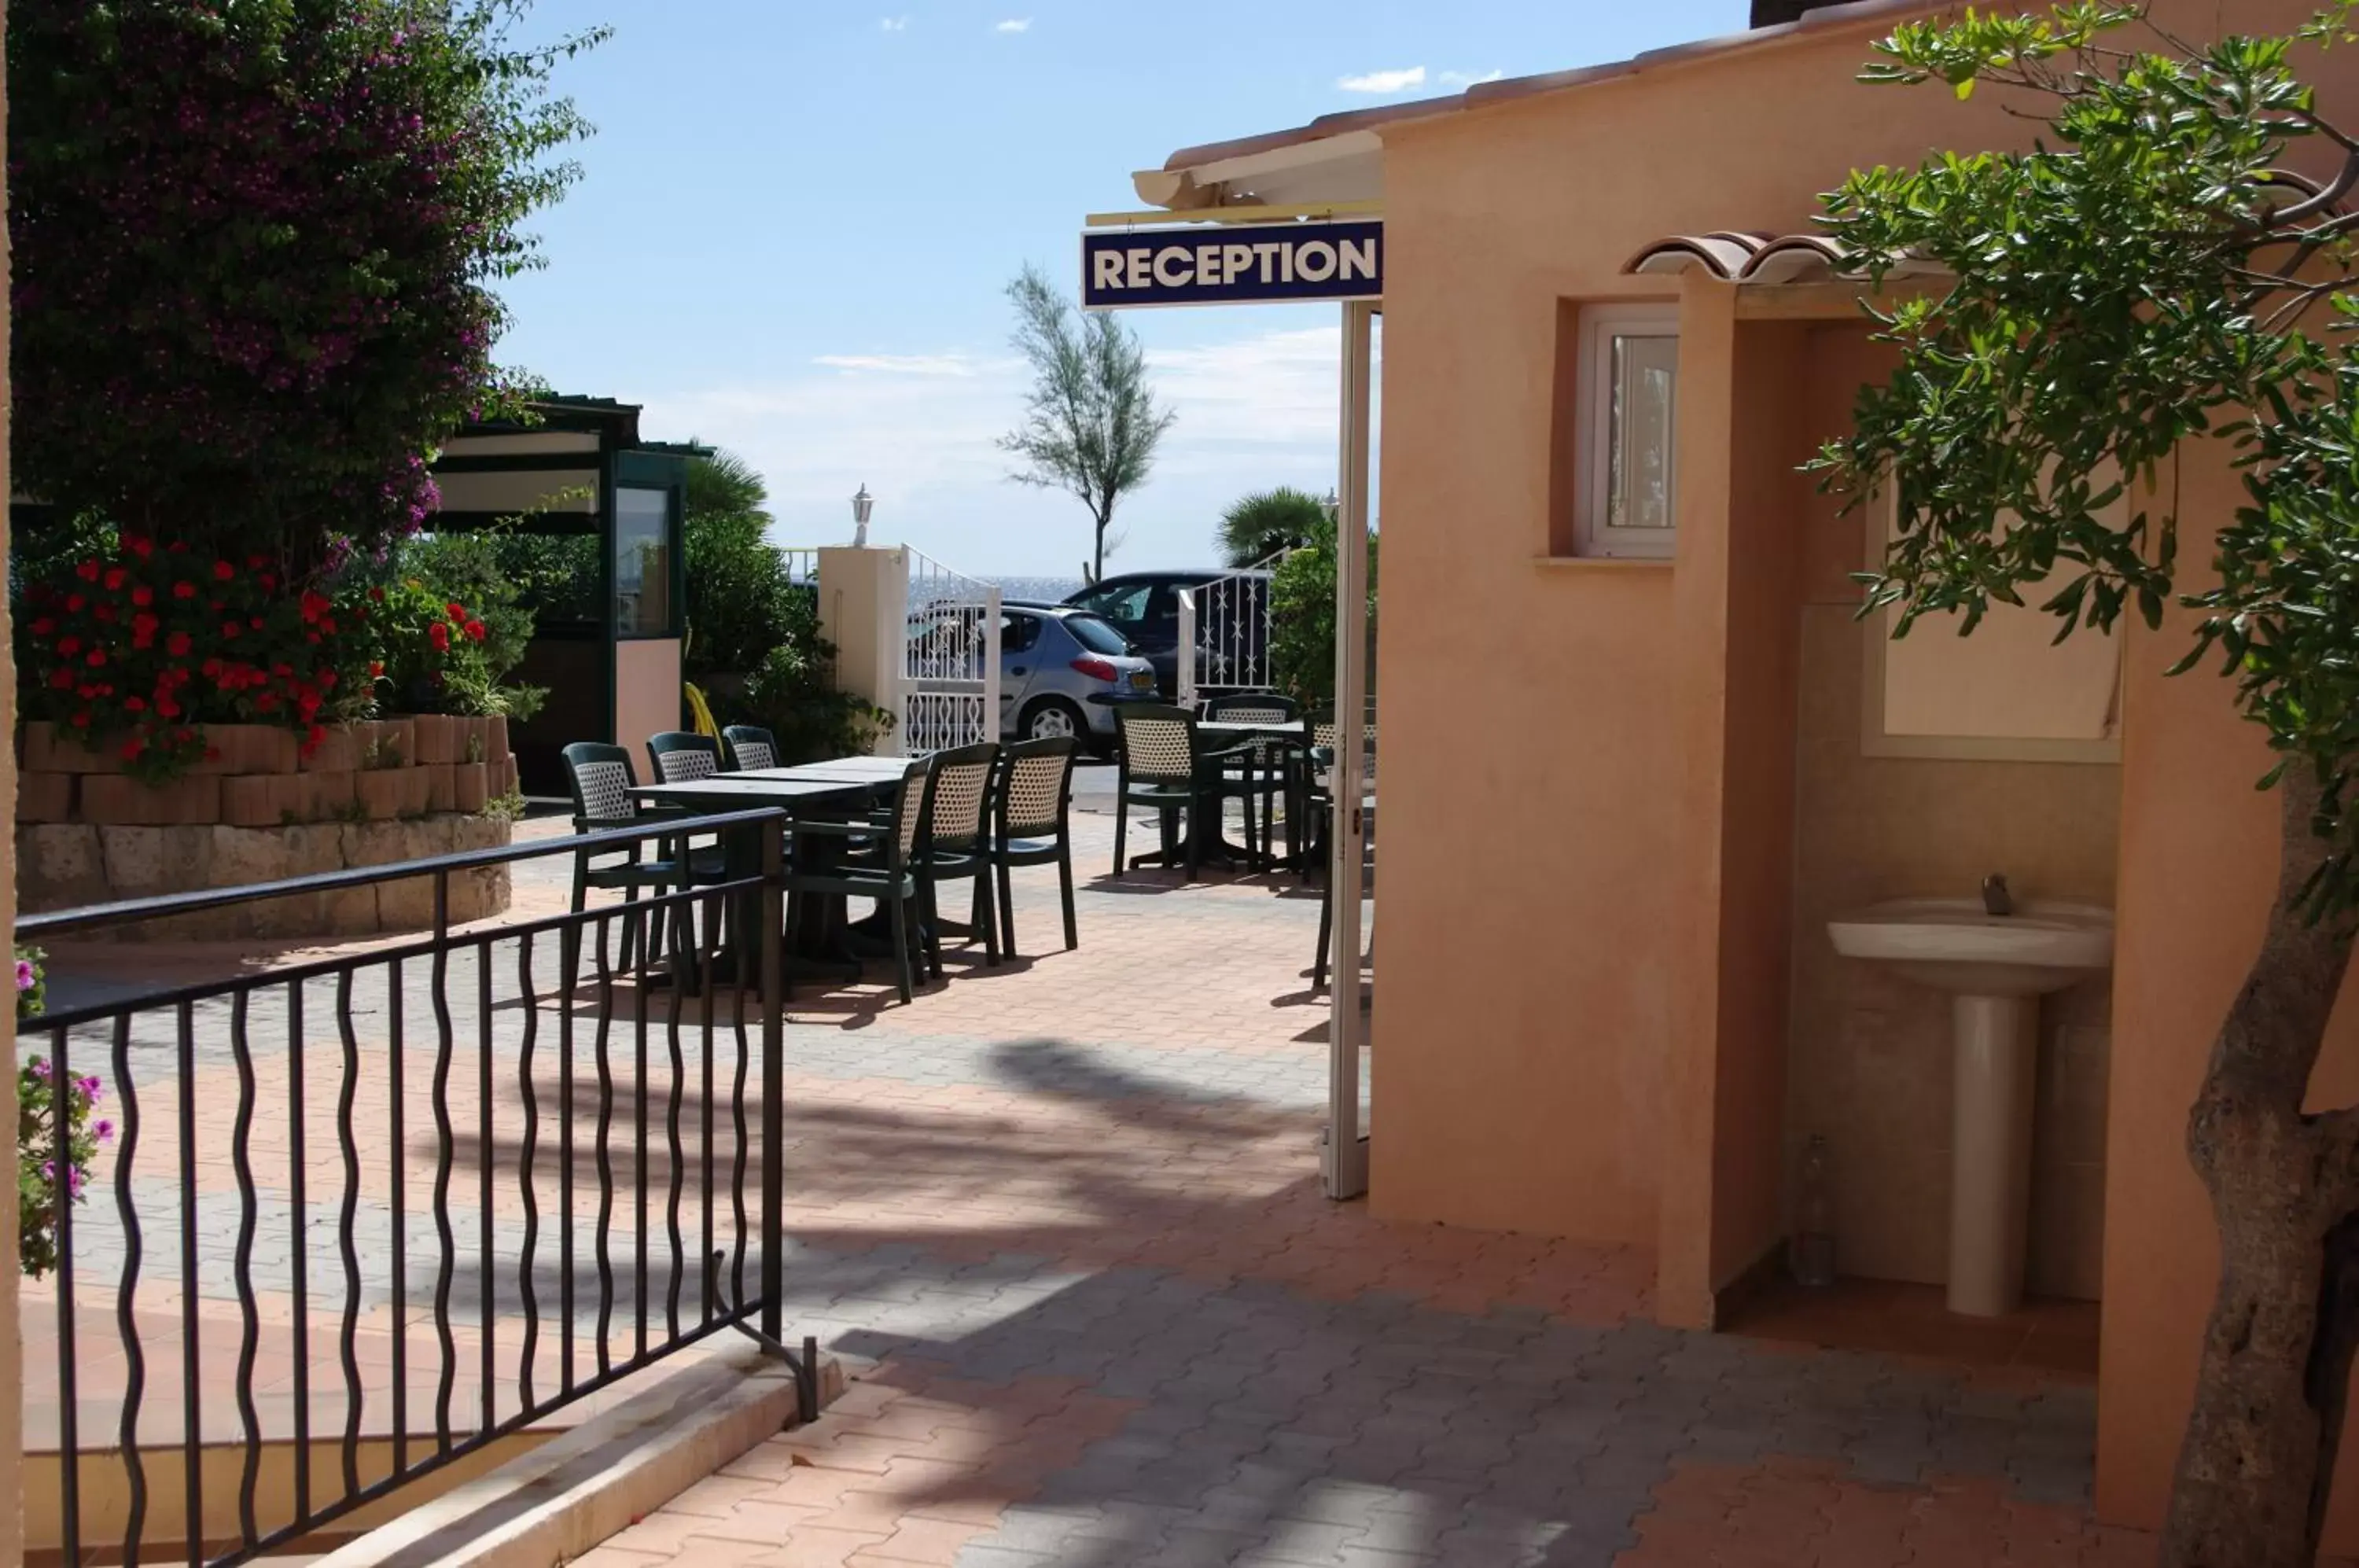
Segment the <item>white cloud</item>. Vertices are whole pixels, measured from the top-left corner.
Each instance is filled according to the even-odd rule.
[[[1421,65],[1411,68],[1378,71],[1340,78],[1335,85],[1342,91],[1366,93],[1390,93],[1422,86],[1427,79],[1427,69]]]
[[[854,372],[873,372],[904,376],[970,376],[976,374],[975,363],[963,354],[951,354],[929,355],[857,354],[831,354],[816,356],[813,363],[829,368]]]
[[[1487,72],[1478,74],[1462,71],[1446,71],[1440,72],[1438,79],[1442,85],[1463,87],[1502,80],[1504,76],[1503,69],[1495,68]]]
[[[1002,34],[1020,34],[1028,31],[1032,24],[1032,18],[1028,17],[1003,19],[995,25],[994,31]]]
[[[905,15],[897,17],[891,16],[880,18],[880,29],[886,32],[900,32],[908,29],[910,18]]]

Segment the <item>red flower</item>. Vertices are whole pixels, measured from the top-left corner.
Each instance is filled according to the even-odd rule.
[[[125,700],[124,706],[126,711],[136,713],[145,711],[147,704],[144,699],[136,695],[132,695]]]
[[[252,554],[247,559],[248,567],[253,570],[259,571],[267,564],[266,558],[259,554]]]
[[[322,690],[332,690],[339,679],[336,671],[331,669],[323,669],[318,672],[316,679],[319,685]]]
[[[67,610],[71,613],[79,613],[84,608],[86,601],[83,595],[77,593],[67,596],[65,603]]]
[[[107,570],[104,575],[104,585],[110,591],[119,591],[123,585],[126,575],[125,570],[118,566]]]
[[[192,599],[196,596],[197,589],[193,583],[184,581],[174,583],[173,592],[176,598],[183,600]]]
[[[116,617],[114,606],[104,604],[100,604],[92,606],[92,612],[96,619],[103,623],[112,623]]]
[[[213,574],[216,580],[224,582],[232,580],[234,575],[234,569],[227,561],[217,561],[213,569]]]
[[[283,662],[272,665],[272,673],[282,679],[291,676],[292,670],[290,666]]]
[[[122,757],[127,761],[137,759],[145,747],[145,743],[136,736],[125,742],[121,749]]]
[[[99,648],[92,648],[86,657],[86,664],[92,668],[103,668],[106,662],[106,656],[103,650]]]
[[[255,630],[262,630],[266,624],[263,616],[258,615],[249,617],[249,626]]]
[[[300,597],[299,603],[301,618],[307,623],[316,623],[331,606],[330,601],[313,591],[306,590]]]
[[[486,638],[487,629],[484,624],[479,620],[470,620],[464,626],[464,633],[470,640],[480,643]]]
[[[371,587],[368,591],[368,597],[375,602],[382,603],[386,597],[382,587]]]
[[[202,674],[211,679],[218,680],[223,672],[223,661],[217,657],[209,659],[200,667]],[[186,641],[186,633],[175,633],[176,640]]]
[[[242,628],[234,622],[224,622],[222,627],[222,635],[226,639],[234,639],[241,635]]]
[[[431,625],[429,631],[429,641],[437,650],[447,650],[450,646],[450,634],[448,626],[442,623],[438,622]]]
[[[463,624],[468,618],[467,614],[462,604],[452,601],[445,606],[450,619],[455,623]]]
[[[68,637],[60,640],[57,646],[57,650],[60,656],[71,659],[81,651],[82,644],[78,637]]]
[[[88,728],[91,723],[91,716],[86,711],[73,714],[70,722],[77,728]]]
[[[255,700],[255,706],[257,712],[267,713],[275,711],[278,704],[279,700],[277,694],[266,691],[257,695]]]
[[[374,660],[369,663],[368,671],[371,679],[378,679],[383,677],[385,670],[385,664],[379,660]]]
[[[45,616],[35,619],[30,625],[29,630],[35,636],[45,637],[52,634],[56,628],[56,624],[53,618]]]
[[[61,667],[53,670],[49,676],[48,683],[52,689],[62,690],[71,689],[74,684],[72,671]]]
[[[168,546],[168,550],[173,553],[186,553],[188,547],[185,541],[175,541]]]
[[[157,702],[157,710],[159,715],[167,719],[177,718],[182,711],[175,700],[167,695],[159,694]],[[214,754],[209,749],[208,757],[211,760]]]
[[[168,653],[175,658],[184,657],[191,650],[191,639],[189,634],[183,631],[176,631],[168,637],[166,646]]]
[[[148,586],[141,585],[134,588],[131,595],[134,604],[141,606],[149,605],[153,600],[153,592]]]
[[[154,547],[152,541],[143,536],[124,535],[122,541],[125,547],[143,560],[148,559],[152,554]]]
[[[277,579],[274,573],[266,572],[260,573],[258,580],[266,592],[274,592],[277,585]]]
[[[100,563],[94,559],[87,559],[76,567],[76,574],[86,582],[97,582],[101,572]]]

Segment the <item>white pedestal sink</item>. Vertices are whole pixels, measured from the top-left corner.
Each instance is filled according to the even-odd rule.
[[[1952,1167],[1947,1302],[1951,1312],[1979,1316],[2001,1316],[2019,1302],[2025,1262],[2039,997],[2111,968],[2114,931],[2112,911],[2090,905],[2027,901],[2007,916],[1990,915],[1978,899],[1904,899],[1878,905],[1830,922],[1829,932],[1839,953],[1887,964],[1901,977],[1952,995],[1954,1080]]]

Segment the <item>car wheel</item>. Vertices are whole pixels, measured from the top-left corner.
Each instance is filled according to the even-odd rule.
[[[1026,710],[1019,726],[1021,735],[1027,740],[1060,738],[1087,739],[1087,722],[1082,712],[1070,702],[1060,698],[1048,698],[1037,701]]]

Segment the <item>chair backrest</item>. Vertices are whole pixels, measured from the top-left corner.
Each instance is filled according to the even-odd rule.
[[[637,817],[636,803],[630,791],[636,781],[628,753],[624,747],[604,743],[582,742],[566,745],[561,751],[574,803],[576,831],[587,832],[596,825],[633,821]]]
[[[979,842],[984,833],[984,809],[999,754],[998,745],[987,742],[936,752],[928,758],[925,800],[917,840],[928,849],[964,850]]]
[[[1012,744],[1004,748],[993,807],[999,839],[1061,832],[1066,820],[1071,771],[1080,743],[1074,736],[1059,736]]]
[[[1291,723],[1300,716],[1299,705],[1291,699],[1277,693],[1234,693],[1208,699],[1204,703],[1203,715],[1206,719],[1247,723]]]
[[[1125,771],[1133,779],[1193,781],[1196,747],[1194,715],[1185,708],[1158,704],[1124,704],[1115,709]]]
[[[908,866],[915,858],[926,786],[930,771],[929,759],[916,759],[908,764],[895,791],[889,819],[888,846],[892,868],[897,872]]]
[[[712,777],[720,772],[722,757],[719,740],[693,732],[663,732],[648,738],[647,748],[657,782],[668,784],[690,782]]]
[[[766,728],[749,725],[730,725],[723,729],[721,737],[725,760],[730,770],[734,772],[777,767],[777,747],[774,735]]]

